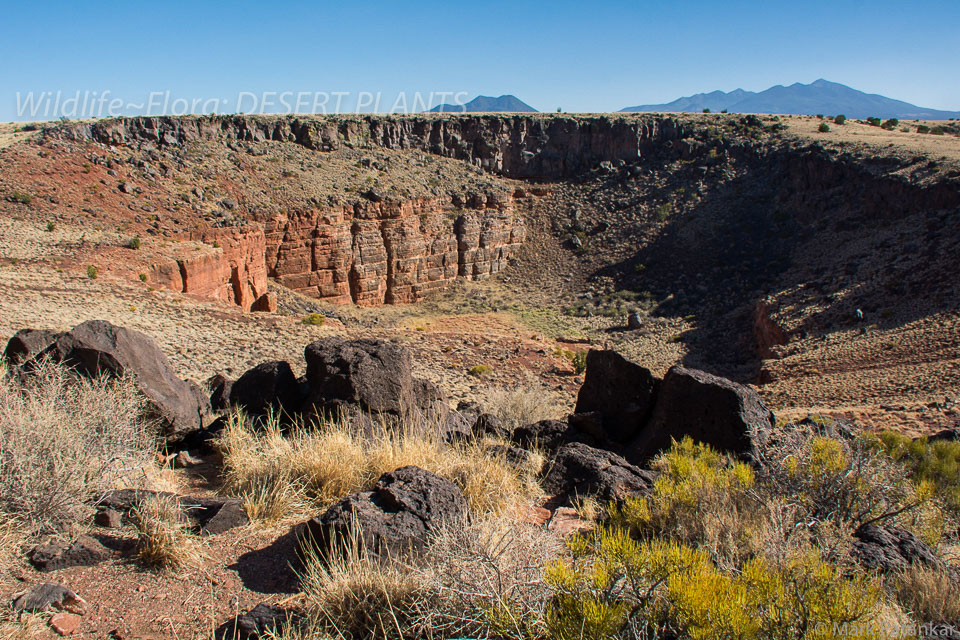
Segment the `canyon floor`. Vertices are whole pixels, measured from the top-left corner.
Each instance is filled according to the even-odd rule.
[[[702,367],[754,386],[778,417],[795,418],[814,413],[847,418],[863,430],[893,428],[914,436],[960,427],[960,238],[955,194],[960,192],[960,138],[954,122],[946,135],[917,134],[915,122],[888,131],[852,121],[821,134],[818,117],[764,117],[761,135],[743,127],[739,115],[675,115],[702,142],[661,161],[594,167],[573,179],[521,179],[479,170],[478,166],[417,150],[354,146],[321,153],[290,142],[201,141],[189,147],[188,160],[151,145],[113,147],[0,124],[0,343],[22,328],[67,329],[85,320],[101,319],[148,334],[159,344],[178,374],[201,384],[217,372],[233,378],[265,360],[286,360],[302,375],[304,346],[321,336],[373,337],[400,342],[413,352],[416,375],[435,381],[454,407],[460,400],[480,402],[500,389],[529,389],[552,398],[557,418],[571,413],[581,381],[571,356],[594,347],[613,348],[662,376],[674,364]],[[489,203],[514,193],[510,209],[524,223],[526,238],[502,256],[502,267],[480,279],[454,278],[412,303],[373,306],[331,303],[269,280],[275,311],[249,311],[209,296],[163,287],[142,275],[158,262],[218,254],[219,247],[193,239],[190,233],[220,224],[226,216],[261,224],[278,215],[292,217],[299,205],[339,207],[371,189],[387,199],[451,199],[448,209],[428,212],[439,219],[466,206],[470,194],[486,194]],[[151,573],[120,561],[95,571],[74,567],[45,577],[68,583],[94,603],[78,638],[205,638],[225,619],[262,601],[284,602],[294,594],[268,571],[283,552],[271,547],[284,528],[251,527],[209,539],[201,568],[186,574]],[[857,210],[848,229],[813,214],[825,201],[844,213],[848,200],[874,188],[857,178],[821,178],[831,170],[801,164],[796,171],[811,191],[830,180],[828,196],[808,203],[805,191],[773,194],[778,173],[753,181],[745,167],[774,145],[832,158],[843,154],[878,180],[907,185],[948,203],[908,211],[872,229],[870,214]],[[184,491],[213,492],[217,484],[198,472],[170,471],[168,481]],[[709,144],[712,129],[727,126],[732,133],[728,159]],[[243,554],[264,569],[264,576],[243,575],[231,568]],[[14,575],[11,589],[39,580],[24,568]],[[635,310],[643,326],[628,330],[627,315]],[[743,259],[743,268],[731,273],[723,261]],[[734,215],[764,210],[727,228]],[[36,637],[53,637],[46,625],[36,622]],[[780,340],[757,338],[770,325]],[[117,165],[90,159],[122,157]],[[798,253],[781,264],[788,245]],[[892,211],[904,203],[888,199]]]

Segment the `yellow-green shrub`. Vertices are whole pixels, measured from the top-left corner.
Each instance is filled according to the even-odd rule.
[[[611,509],[613,522],[640,537],[663,536],[708,550],[715,561],[722,558],[729,559],[736,564],[758,552],[762,544],[763,522],[754,502],[746,493],[756,484],[753,470],[747,465],[720,454],[707,445],[693,442],[689,437],[677,443],[653,462],[652,467],[661,472],[648,496],[627,498],[622,506]]]
[[[936,484],[938,494],[946,506],[956,514],[960,514],[960,442],[946,441],[937,441],[932,443],[925,437],[914,440],[894,431],[884,431],[877,435],[877,440],[884,451],[907,468],[914,479],[931,481]]]
[[[694,639],[731,638],[797,638],[872,637],[870,625],[877,615],[880,591],[874,580],[865,576],[845,578],[837,568],[814,555],[802,554],[780,567],[759,556],[747,561],[740,572],[725,572],[711,562],[707,553],[676,542],[660,540],[636,541],[623,529],[604,529],[587,539],[581,538],[571,543],[574,561],[557,561],[549,567],[545,578],[557,591],[546,618],[551,638],[615,638],[627,625],[664,630]]]

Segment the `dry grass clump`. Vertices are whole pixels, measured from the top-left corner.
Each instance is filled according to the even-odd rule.
[[[360,554],[356,540],[324,563],[315,558],[308,560],[301,580],[311,635],[303,637],[370,638],[524,638],[543,637],[544,612],[552,590],[544,583],[544,568],[552,560],[563,555],[563,546],[552,533],[523,524],[510,517],[482,518],[466,527],[448,528],[434,535],[424,556],[403,562]]]
[[[347,419],[319,420],[306,425],[300,422],[283,431],[276,418],[268,418],[264,424],[256,426],[239,414],[232,414],[218,441],[223,456],[224,489],[245,499],[251,517],[266,521],[312,515],[346,494],[371,488],[382,474],[407,465],[415,465],[449,479],[459,485],[474,513],[501,513],[525,503],[538,492],[535,475],[538,470],[535,455],[528,470],[515,470],[505,458],[488,455],[479,442],[452,446],[445,443],[430,429],[395,427],[382,424],[367,435]]]
[[[486,410],[497,417],[505,427],[511,430],[543,420],[559,418],[560,404],[557,400],[556,394],[540,386],[527,386],[510,389],[500,389],[492,391],[488,394],[485,404]]]
[[[86,501],[120,481],[141,475],[154,450],[150,426],[141,417],[143,400],[130,380],[90,380],[75,377],[64,367],[43,361],[31,375],[19,376],[4,364],[0,366],[0,479],[0,512],[4,519],[18,519],[29,532],[54,531],[75,520],[83,513]]]
[[[132,510],[131,518],[137,533],[137,557],[144,563],[153,567],[177,570],[196,566],[200,560],[200,549],[198,541],[189,533],[181,505],[175,496],[158,495],[142,501]]]
[[[913,614],[918,622],[925,624],[956,624],[960,619],[960,587],[947,570],[922,567],[912,567],[894,580],[896,597],[902,607]]]

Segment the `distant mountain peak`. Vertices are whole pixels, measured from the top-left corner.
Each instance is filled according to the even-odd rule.
[[[479,95],[472,100],[464,104],[441,104],[429,110],[431,112],[449,112],[453,113],[468,112],[513,112],[530,113],[538,111],[511,94],[505,94],[497,97]]]
[[[729,92],[715,91],[684,97],[665,104],[643,105],[622,109],[623,112],[698,112],[707,109],[714,111],[726,110],[735,113],[811,114],[842,114],[852,118],[865,118],[869,117],[936,120],[960,117],[960,112],[930,109],[875,94],[868,94],[842,84],[820,78],[809,84],[796,82],[788,86],[776,85],[761,92],[753,92],[740,89]]]

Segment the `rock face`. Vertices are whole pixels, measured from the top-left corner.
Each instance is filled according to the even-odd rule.
[[[519,427],[513,433],[511,439],[519,446],[525,448],[538,447],[545,450],[554,451],[566,444],[574,442],[581,442],[587,444],[593,444],[593,438],[581,432],[567,422],[556,420],[543,420],[538,422]]]
[[[58,337],[41,355],[75,368],[80,374],[92,377],[105,374],[118,377],[131,376],[139,389],[147,399],[150,413],[159,421],[162,435],[169,442],[174,442],[200,429],[210,413],[209,402],[196,386],[177,377],[170,366],[166,357],[151,338],[139,332],[114,325],[102,320],[86,321]]]
[[[589,117],[563,116],[470,115],[455,118],[425,115],[411,116],[320,117],[218,116],[174,117],[169,116],[118,118],[89,123],[75,123],[57,128],[48,134],[74,140],[89,140],[112,145],[144,142],[165,146],[181,145],[190,141],[224,139],[255,141],[273,140],[294,143],[317,151],[331,151],[346,145],[364,144],[393,149],[414,149],[466,161],[487,171],[514,178],[557,179],[569,178],[596,167],[602,162],[637,161],[644,152],[687,136],[684,126],[672,117],[594,116]]]
[[[639,469],[617,454],[580,443],[571,443],[561,447],[551,465],[541,484],[546,492],[569,500],[578,497],[596,497],[603,503],[621,499],[629,494],[647,492],[652,486],[655,476],[652,472]]]
[[[275,302],[271,305],[267,290],[266,243],[263,228],[258,224],[250,224],[243,227],[217,228],[191,232],[187,239],[196,242],[201,242],[211,247],[204,251],[186,254],[182,257],[155,264],[151,267],[148,281],[157,286],[204,297],[239,306],[245,310],[275,310]]]
[[[61,334],[55,331],[31,329],[22,329],[12,336],[7,344],[3,353],[3,358],[12,365],[17,365],[31,359],[52,344]]]
[[[373,490],[347,496],[319,517],[308,521],[301,532],[305,545],[324,557],[333,549],[348,543],[355,537],[365,551],[376,554],[389,553],[394,556],[422,550],[430,534],[443,525],[463,522],[468,516],[467,503],[458,487],[448,480],[417,467],[407,466],[382,475]]]
[[[293,613],[278,606],[265,603],[261,603],[249,611],[240,615],[226,623],[216,630],[214,637],[218,640],[258,640],[262,638],[282,636],[284,630],[290,625],[294,618]]]
[[[413,378],[411,357],[408,350],[391,342],[371,339],[346,340],[337,336],[316,341],[305,347],[307,374],[311,392],[308,402],[321,410],[337,407],[342,403],[356,405],[364,411],[400,416],[438,411],[442,411],[441,393],[432,383]]]
[[[591,350],[587,352],[584,382],[578,394],[575,413],[599,412],[607,437],[618,442],[627,442],[637,435],[651,413],[657,391],[658,382],[649,370],[628,360],[613,350]]]
[[[436,198],[431,199],[364,201],[332,209],[279,215],[266,223],[266,258],[270,274],[285,286],[305,294],[339,303],[355,303],[362,306],[415,302],[431,291],[442,288],[458,277],[475,280],[500,272],[525,238],[526,231],[521,220],[512,210],[512,202],[490,196],[472,202],[473,210],[462,210],[451,202]]]
[[[757,445],[768,437],[775,424],[774,415],[764,404],[757,393],[749,388],[726,379],[697,370],[676,366],[670,369],[660,385],[653,414],[641,433],[629,446],[626,457],[633,462],[641,463],[669,447],[672,439],[679,440],[688,435],[696,441],[708,444],[718,450],[749,456],[755,451]]]

